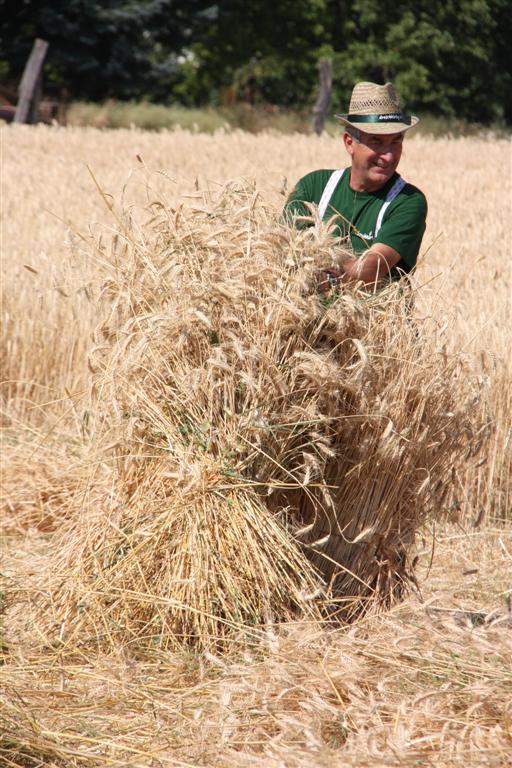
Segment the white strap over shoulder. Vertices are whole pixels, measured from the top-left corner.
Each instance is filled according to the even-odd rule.
[[[336,187],[341,179],[345,170],[344,168],[333,172],[330,177],[323,191],[318,207],[318,213],[319,221],[322,221],[328,205]]]
[[[332,173],[323,191],[318,207],[318,219],[319,223],[322,221],[333,194],[346,169],[339,169]],[[390,204],[402,190],[406,183],[403,179],[399,176],[389,191],[382,205],[377,218],[374,238],[376,238],[381,227],[385,213]]]
[[[375,239],[382,225],[384,215],[391,202],[394,200],[403,188],[405,186],[406,182],[399,176],[389,191],[383,204],[381,208],[376,222],[376,226],[374,236]]]

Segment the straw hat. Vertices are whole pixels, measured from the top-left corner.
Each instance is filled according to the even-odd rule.
[[[336,118],[346,125],[351,126],[370,134],[389,134],[403,132],[411,128],[419,122],[419,118],[415,116],[404,115],[401,108],[400,99],[394,87],[391,83],[380,85],[370,82],[358,82],[353,89],[348,114],[335,114]]]

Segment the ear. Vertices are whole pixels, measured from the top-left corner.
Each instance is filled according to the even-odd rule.
[[[345,147],[349,155],[352,157],[354,153],[354,147],[355,143],[353,137],[347,132],[346,131],[343,135],[343,139]]]

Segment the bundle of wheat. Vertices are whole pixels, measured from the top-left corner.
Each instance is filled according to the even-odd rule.
[[[115,455],[111,499],[99,508],[87,503],[63,530],[51,601],[61,634],[108,640],[213,643],[232,627],[290,618],[300,609],[315,617],[325,604],[346,618],[397,598],[411,574],[409,555],[416,531],[431,511],[440,514],[459,460],[474,444],[468,407],[474,392],[464,377],[461,361],[441,353],[438,339],[412,324],[403,290],[395,285],[375,294],[349,287],[326,299],[315,292],[313,274],[317,267],[346,256],[333,239],[283,228],[251,187],[230,185],[215,199],[204,197],[202,207],[170,209],[153,203],[151,218],[142,225],[120,218],[120,230],[107,246],[98,244],[108,273],[101,301],[106,310],[91,356],[98,413],[96,439],[100,462]]]

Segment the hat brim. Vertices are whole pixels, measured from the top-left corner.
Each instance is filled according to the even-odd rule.
[[[367,134],[380,134],[378,135],[388,134],[401,133],[406,131],[418,124],[419,120],[418,116],[407,116],[410,122],[381,122],[363,122],[351,121],[347,119],[348,115],[339,114],[335,114],[335,118],[345,125],[355,128]]]

